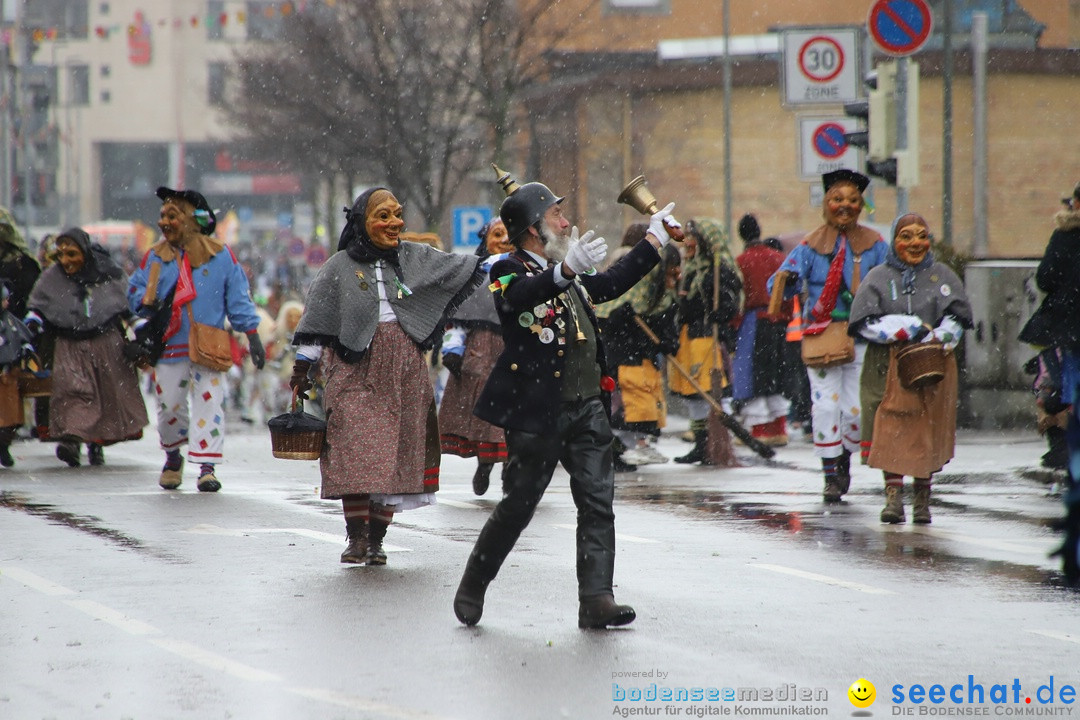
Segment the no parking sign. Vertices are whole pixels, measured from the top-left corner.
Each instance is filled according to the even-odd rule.
[[[857,149],[847,143],[845,134],[858,130],[856,121],[848,117],[805,117],[799,119],[800,155],[800,178],[804,180],[814,180],[824,173],[839,169],[859,170],[859,157]]]
[[[929,38],[932,28],[932,13],[925,0],[876,0],[869,11],[867,23],[868,30],[875,43],[885,52],[894,56],[905,56],[913,54],[923,47]]]
[[[459,206],[453,208],[453,247],[474,247],[479,245],[478,231],[493,217],[491,209],[485,206]]]

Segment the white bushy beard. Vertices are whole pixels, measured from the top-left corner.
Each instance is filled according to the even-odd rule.
[[[551,230],[545,223],[540,223],[539,234],[542,241],[545,247],[545,253],[549,259],[555,262],[560,262],[564,260],[569,248],[569,233],[560,235]]]

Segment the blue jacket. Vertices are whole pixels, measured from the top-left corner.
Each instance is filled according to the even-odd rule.
[[[244,333],[252,332],[258,328],[259,319],[244,270],[227,246],[200,266],[191,270],[197,296],[190,303],[192,314],[197,322],[224,329],[226,318],[234,330]],[[151,264],[159,264],[161,268],[157,285],[156,300],[163,301],[176,284],[179,276],[179,258],[166,262],[151,248],[144,257],[138,268],[129,279],[128,303],[133,313],[146,318],[153,310],[142,304]],[[181,325],[179,331],[167,340],[164,351],[159,362],[174,363],[188,358],[188,342],[189,322],[186,307],[181,314]]]
[[[833,256],[818,253],[804,241],[791,251],[777,272],[786,271],[798,276],[798,281],[788,283],[785,289],[785,300],[799,294],[803,282],[806,282],[807,298],[803,306],[804,317],[814,307],[824,287]],[[890,246],[883,240],[879,240],[861,254],[860,282],[872,268],[884,262]],[[843,271],[844,288],[851,288],[853,284],[854,255],[849,248],[845,255]],[[838,297],[834,312],[845,317],[850,312],[850,299],[843,292]],[[768,280],[768,287],[771,291],[776,274]],[[833,249],[834,255],[839,246],[839,239]]]

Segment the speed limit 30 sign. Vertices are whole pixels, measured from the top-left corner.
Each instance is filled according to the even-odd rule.
[[[784,104],[788,106],[815,104],[835,104],[854,101],[858,95],[859,62],[858,45],[859,29],[854,27],[828,28],[806,28],[788,29],[783,32]]]

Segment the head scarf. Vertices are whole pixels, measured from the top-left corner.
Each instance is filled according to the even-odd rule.
[[[82,268],[68,277],[83,288],[100,283],[106,280],[124,278],[124,273],[104,247],[97,243],[92,242],[90,237],[82,228],[75,227],[64,231],[55,238],[57,248],[61,242],[69,241],[75,244],[81,251],[85,259]]]
[[[704,292],[705,284],[712,282],[712,275],[718,265],[725,264],[735,272],[737,267],[734,261],[726,234],[721,223],[714,218],[694,218],[689,221],[687,230],[693,233],[698,240],[697,251],[694,257],[686,261],[683,266],[683,274],[688,280],[687,293],[688,297],[698,297]]]
[[[930,267],[934,261],[933,253],[928,251],[925,257],[915,266],[910,265],[899,258],[895,250],[895,240],[900,229],[917,221],[929,229],[929,225],[923,217],[915,213],[907,213],[894,219],[890,232],[890,247],[886,257],[886,263],[901,272],[902,278],[903,292],[908,295],[915,293],[915,285],[916,271]]]
[[[372,241],[366,230],[366,223],[370,202],[375,193],[382,191],[390,193],[390,189],[379,186],[370,189],[361,194],[354,202],[351,208],[345,208],[346,224],[340,235],[337,251],[343,250],[355,261],[361,263],[373,263],[378,260],[382,260],[392,266],[401,282],[408,286],[408,279],[404,277],[398,257],[398,250],[400,246],[392,248],[379,248]]]
[[[666,277],[670,268],[681,264],[678,250],[672,245],[668,243],[660,253],[661,260],[646,276],[639,281],[618,300],[620,305],[629,303],[637,315],[650,316],[662,313],[673,305],[676,299],[676,289],[666,287]]]
[[[479,258],[486,259],[491,254],[487,247],[487,236],[496,220],[501,222],[501,218],[496,216],[490,219],[478,230],[477,235],[479,239],[479,244],[475,253]]]
[[[19,231],[13,215],[7,208],[0,207],[0,262],[8,262],[14,260],[19,255],[25,255],[37,264],[37,260],[30,251],[26,241]]]

